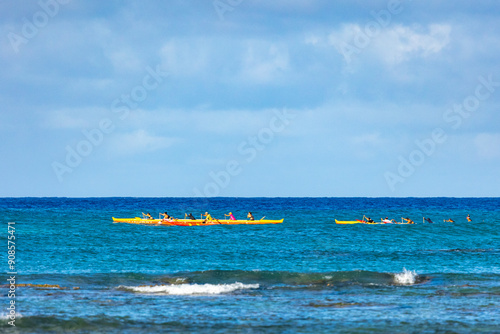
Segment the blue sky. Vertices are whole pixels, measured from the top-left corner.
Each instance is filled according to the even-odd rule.
[[[69,0],[7,1],[0,3],[0,105],[1,196],[398,196],[500,196],[500,4],[494,1],[369,1],[285,0],[149,1],[86,1]]]

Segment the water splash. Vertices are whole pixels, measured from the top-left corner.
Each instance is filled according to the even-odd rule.
[[[415,284],[417,276],[418,276],[416,272],[414,271],[407,270],[406,268],[403,268],[403,272],[395,274],[394,277],[394,283],[402,285],[410,285]]]

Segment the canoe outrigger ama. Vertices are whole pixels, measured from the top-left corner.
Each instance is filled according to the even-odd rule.
[[[285,219],[277,220],[266,220],[262,219],[258,220],[239,220],[217,219],[206,220],[180,219],[144,219],[139,217],[131,218],[118,218],[112,217],[114,223],[127,223],[134,224],[157,225],[184,226],[196,226],[219,225],[226,225],[259,224],[275,224],[282,223]]]

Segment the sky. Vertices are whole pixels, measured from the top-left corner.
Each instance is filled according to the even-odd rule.
[[[154,197],[204,197],[223,196],[258,197],[500,197],[500,3],[496,1],[322,0],[243,0],[141,1],[53,0],[25,1],[5,0],[0,2],[0,141],[0,197],[90,197],[113,196]]]

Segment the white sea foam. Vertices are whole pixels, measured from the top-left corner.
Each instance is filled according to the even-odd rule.
[[[10,313],[8,313],[2,312],[0,315],[0,320],[9,320],[7,321],[14,320],[11,317]],[[15,319],[17,319],[23,317],[23,315],[21,313],[17,312],[15,314]]]
[[[215,295],[233,292],[233,291],[247,289],[255,289],[259,288],[259,284],[245,284],[238,282],[231,284],[190,284],[168,285],[144,286],[119,286],[119,288],[135,292],[144,293],[150,293],[174,295]]]
[[[394,277],[394,282],[397,284],[406,285],[410,285],[415,283],[418,275],[415,271],[410,271],[405,268],[403,268],[403,272],[395,274]]]

